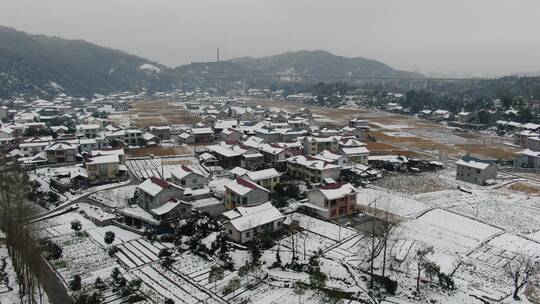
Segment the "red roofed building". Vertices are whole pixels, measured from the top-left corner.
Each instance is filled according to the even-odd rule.
[[[332,219],[353,214],[356,210],[357,189],[349,183],[334,183],[332,184],[324,185],[316,189],[310,190],[308,193],[308,203],[304,204],[311,211],[324,218],[328,219]]]
[[[226,191],[225,202],[227,209],[232,209],[238,207],[255,206],[269,201],[269,190],[257,184],[256,183],[240,177],[238,177],[225,186]]]

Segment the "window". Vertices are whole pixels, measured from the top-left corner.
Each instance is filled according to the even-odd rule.
[[[232,235],[232,230],[230,228],[228,231],[229,235]]]
[[[242,197],[241,200],[242,205],[247,205],[248,201],[248,198],[246,197]]]

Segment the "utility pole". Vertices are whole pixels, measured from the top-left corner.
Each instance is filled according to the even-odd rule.
[[[219,64],[220,60],[220,50],[221,49],[217,48],[217,61]]]

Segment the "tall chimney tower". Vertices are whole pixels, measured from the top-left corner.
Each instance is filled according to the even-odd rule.
[[[217,62],[220,62],[220,57],[219,48],[217,48]]]

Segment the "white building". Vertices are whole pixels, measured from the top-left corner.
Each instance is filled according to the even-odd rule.
[[[282,229],[285,216],[269,202],[253,207],[238,207],[222,214],[231,221],[225,223],[225,230],[230,239],[239,243],[245,243],[253,240],[258,235],[264,233],[271,233]]]

